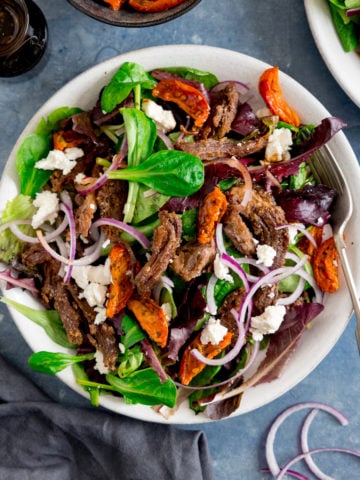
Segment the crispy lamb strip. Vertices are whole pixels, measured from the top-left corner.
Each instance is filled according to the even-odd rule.
[[[277,252],[272,268],[276,268],[283,265],[288,245],[288,234],[287,229],[277,229],[276,227],[286,224],[287,222],[283,209],[277,205],[272,194],[260,189],[253,189],[251,198],[244,209],[240,206],[244,193],[244,185],[237,185],[228,192],[227,197],[230,207],[234,208],[242,218],[249,230],[260,243],[272,246]]]
[[[104,322],[99,325],[90,325],[90,334],[88,334],[88,339],[92,345],[103,353],[103,363],[109,370],[114,371],[116,370],[116,364],[119,352],[118,346],[118,342],[116,336],[115,331],[113,327]]]
[[[81,317],[81,313],[77,309],[73,307],[69,294],[67,290],[62,282],[58,282],[56,285],[54,303],[54,307],[58,312],[60,316],[67,334],[68,338],[70,342],[77,345],[81,345],[83,339],[83,335],[80,329]]]
[[[80,195],[76,195],[76,202],[78,203],[78,207],[75,214],[76,230],[77,234],[81,235],[87,239],[93,218],[97,208],[95,194],[94,192],[89,192],[86,196]]]
[[[232,310],[239,311],[242,302],[244,298],[246,292],[244,287],[240,287],[227,295],[223,303],[218,310],[218,314],[221,320],[221,324],[225,326],[228,330],[234,334],[232,338],[231,344],[234,345],[238,337],[238,328]]]
[[[176,143],[176,148],[183,151],[197,156],[204,161],[212,161],[217,159],[235,156],[239,158],[245,157],[260,151],[265,148],[268,142],[268,138],[266,134],[255,138],[244,141],[237,141],[225,138],[219,140],[213,139],[209,139],[192,142],[187,142],[184,140],[178,140]]]
[[[140,295],[149,296],[151,290],[159,280],[173,258],[176,250],[180,245],[181,240],[182,224],[180,218],[174,213],[170,213],[166,211],[159,211],[159,218],[161,223],[154,231],[153,241],[151,257],[138,273],[135,278],[135,285]]]
[[[232,123],[236,117],[239,100],[239,94],[235,83],[231,82],[223,86],[223,88],[217,92],[214,100],[211,104],[211,109],[209,117],[199,134],[199,138],[204,140],[211,137],[214,138],[222,138],[230,132]]]
[[[201,275],[209,264],[213,262],[215,258],[216,250],[214,242],[203,244],[196,242],[189,242],[178,249],[171,265],[171,269],[185,281],[189,281]]]
[[[97,191],[96,200],[100,213],[100,217],[105,218],[112,218],[118,220],[123,220],[123,211],[127,196],[127,182],[118,180],[109,180]],[[109,240],[115,243],[119,241],[120,230],[116,227],[104,225],[101,228]]]

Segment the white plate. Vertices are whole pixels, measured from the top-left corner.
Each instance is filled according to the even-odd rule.
[[[337,82],[358,107],[360,107],[360,55],[354,52],[345,52],[342,46],[333,24],[328,4],[325,0],[304,0],[305,8],[310,28],[317,46],[322,57],[328,68]]]
[[[141,64],[147,69],[163,66],[189,66],[214,72],[220,80],[237,79],[256,87],[258,76],[269,66],[260,61],[233,51],[205,46],[182,45],[149,48],[125,54],[107,61],[94,67],[72,80],[47,101],[31,120],[18,140],[7,163],[1,184],[0,209],[4,206],[5,201],[16,194],[15,154],[25,135],[33,131],[41,118],[60,106],[78,106],[86,109],[94,104],[100,90],[124,61],[132,61]],[[317,318],[310,330],[306,331],[302,340],[281,378],[269,384],[261,385],[244,393],[240,408],[233,415],[239,415],[253,410],[270,402],[286,392],[307,376],[319,363],[336,343],[346,326],[352,311],[351,302],[343,281],[340,291],[328,298],[323,314]],[[168,421],[148,407],[139,405],[126,405],[121,399],[103,395],[101,399],[101,405],[116,412],[148,421],[171,423],[201,423],[209,421],[204,415],[196,416],[187,406],[186,401]],[[331,114],[313,96],[293,79],[281,73],[280,78],[284,94],[289,102],[300,112],[302,121],[317,123]],[[344,172],[353,190],[353,195],[360,190],[360,177],[358,164],[351,148],[342,131],[332,140],[330,145],[336,157],[341,159],[346,165]],[[15,311],[11,310],[15,322],[24,338],[34,351],[42,350],[59,351],[59,347],[50,341],[42,329]],[[350,246],[349,251],[350,263],[354,268],[355,283],[360,287],[360,252],[358,236],[359,215],[356,211],[347,231],[347,238]],[[31,296],[18,289],[13,289],[6,292],[9,297],[29,305],[37,305]],[[69,369],[59,374],[59,378],[73,389],[81,394],[86,395],[76,383]]]

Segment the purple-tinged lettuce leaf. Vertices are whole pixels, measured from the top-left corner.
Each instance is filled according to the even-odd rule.
[[[322,226],[328,222],[330,218],[329,210],[337,194],[336,190],[325,185],[305,185],[302,189],[296,190],[284,190],[280,191],[276,198],[277,202],[283,209],[288,222],[299,222],[308,225]]]
[[[140,341],[141,349],[148,363],[155,371],[159,376],[161,383],[166,382],[168,379],[167,375],[162,366],[153,348],[150,343],[147,339],[144,339]]]
[[[193,332],[198,320],[204,316],[206,305],[203,295],[200,288],[201,286],[199,282],[191,282],[184,294],[181,304],[178,308],[179,315],[175,326],[171,328],[169,336],[168,357],[171,360],[177,360],[179,351],[190,337]]]
[[[285,178],[291,175],[297,175],[301,163],[308,161],[312,154],[324,145],[339,131],[346,126],[346,123],[336,117],[328,117],[323,119],[320,124],[316,126],[310,138],[300,146],[297,149],[294,156],[290,160],[267,166],[250,167],[250,172],[254,180],[259,180],[264,176],[266,169],[270,170],[272,174],[280,181]]]
[[[252,133],[255,130],[259,130],[262,124],[256,115],[251,107],[248,103],[240,104],[238,109],[237,114],[231,126],[231,130],[245,137]]]
[[[305,303],[298,306],[294,306],[288,311],[282,324],[279,330],[272,335],[267,349],[265,358],[259,366],[255,375],[244,383],[248,386],[254,386],[263,383],[268,383],[278,378],[294,352],[304,332],[307,325],[324,310],[324,305],[317,303]]]

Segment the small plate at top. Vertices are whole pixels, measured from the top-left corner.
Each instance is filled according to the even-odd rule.
[[[344,51],[334,26],[329,7],[326,0],[305,0],[304,4],[309,25],[313,35],[315,42],[322,57],[328,68],[335,79],[341,87],[357,106],[360,107],[360,54],[355,52],[346,52]]]
[[[129,8],[125,5],[120,10],[116,11],[112,10],[108,4],[100,0],[68,0],[70,4],[80,11],[93,18],[101,22],[120,27],[136,28],[137,27],[148,27],[164,23],[175,19],[185,14],[197,5],[202,0],[184,0],[181,4],[160,12],[146,13],[137,12]]]

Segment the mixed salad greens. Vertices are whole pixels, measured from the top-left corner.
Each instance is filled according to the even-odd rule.
[[[316,183],[307,160],[345,125],[339,118],[327,117],[318,125],[305,125],[282,95],[277,66],[265,70],[251,88],[237,80],[219,81],[215,74],[188,67],[161,68],[148,72],[140,65],[126,61],[100,93],[97,103],[90,110],[63,106],[41,120],[35,132],[25,138],[15,157],[20,189],[16,197],[8,201],[0,219],[0,258],[5,267],[0,274],[6,289],[21,288],[30,291],[45,308],[36,310],[4,296],[1,300],[44,328],[50,339],[63,348],[58,352],[36,351],[29,359],[30,366],[41,373],[55,374],[71,365],[77,382],[89,393],[93,405],[99,405],[99,396],[111,392],[130,404],[140,403],[158,408],[164,415],[186,398],[191,409],[217,419],[227,416],[238,408],[242,392],[254,385],[277,379],[311,321],[322,311],[324,295],[338,290],[337,258],[329,222],[331,205],[337,193],[330,188]],[[254,112],[251,103],[260,94],[264,108]],[[235,386],[239,392],[234,398],[220,399]]]
[[[331,14],[335,28],[345,52],[358,51],[360,39],[360,0],[328,0]]]

